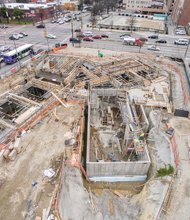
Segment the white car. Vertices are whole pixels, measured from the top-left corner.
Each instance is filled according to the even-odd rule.
[[[122,39],[129,38],[133,38],[131,36],[127,35],[122,35],[121,34],[120,39],[124,40]]]
[[[19,40],[17,39],[22,38],[20,34],[14,34],[12,35],[15,39]]]
[[[175,34],[180,35],[186,35],[186,31],[184,30],[180,30],[175,32],[177,33]]]
[[[49,33],[46,37],[50,39],[56,39],[56,35],[50,34]]]
[[[148,50],[159,51],[160,51],[160,48],[155,45],[150,45],[149,47],[148,45]]]
[[[19,38],[23,38],[24,36],[24,35],[20,33],[16,35],[20,36],[19,37]]]
[[[0,47],[0,52],[4,52],[10,49],[10,47],[2,45]]]
[[[90,31],[86,31],[88,32],[85,32],[82,34],[86,37],[92,37],[93,35],[94,34]]]
[[[65,22],[67,22],[71,21],[71,18],[70,17],[66,17],[64,18]]]
[[[0,62],[1,64],[4,60],[4,58],[2,57],[0,57]]]
[[[189,44],[189,40],[187,39],[177,39],[179,40],[175,40],[174,44],[181,45],[188,45]]]
[[[62,20],[61,19],[62,18],[57,19],[56,23],[58,23]]]
[[[59,23],[60,24],[64,24],[65,23],[62,19]]]

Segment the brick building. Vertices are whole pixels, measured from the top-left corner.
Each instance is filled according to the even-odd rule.
[[[172,14],[172,19],[174,23],[174,24],[179,25],[187,26],[190,21],[190,0],[176,0],[174,3]]]
[[[18,8],[23,11],[23,15],[26,21],[27,20],[32,20],[36,22],[41,20],[41,15],[39,14],[43,14],[43,20],[53,17],[55,8],[57,6],[50,4],[51,5],[46,4],[42,4],[28,3],[6,3],[4,4],[7,9],[9,17],[12,18],[13,16],[13,12],[14,8]]]

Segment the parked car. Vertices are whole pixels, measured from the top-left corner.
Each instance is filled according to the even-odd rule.
[[[83,41],[88,41],[93,42],[93,39],[90,37],[85,37],[84,36]]]
[[[44,51],[44,49],[39,49],[34,53],[37,54],[38,54]]]
[[[125,35],[121,36],[120,39],[122,39],[122,40],[126,38],[131,38],[131,36]]]
[[[174,44],[179,45],[188,45],[189,44],[189,40],[187,39],[177,39],[179,40],[175,40],[174,43]]]
[[[101,37],[104,38],[109,38],[109,36],[105,34],[102,34]]]
[[[56,20],[52,19],[54,20],[51,20],[51,23],[56,23]]]
[[[159,51],[160,51],[160,48],[155,45],[150,45],[149,47],[148,45],[148,50]]]
[[[58,23],[63,19],[59,18],[58,18],[56,22],[57,23]]]
[[[67,22],[71,21],[71,18],[69,17],[65,17],[64,21],[65,19],[65,22]]]
[[[16,34],[20,37],[18,38],[23,38],[24,36],[25,35],[18,33],[20,34]]]
[[[124,34],[120,35],[120,38],[123,39],[127,37],[131,37],[131,34],[125,33],[127,34]]]
[[[0,52],[4,52],[9,50],[10,48],[10,47],[2,45],[0,47]]]
[[[5,25],[0,26],[1,29],[5,29],[9,27],[8,26],[4,24]]]
[[[176,33],[176,35],[186,35],[186,31],[184,30],[178,30],[174,33]]]
[[[81,32],[81,29],[75,29],[74,33],[75,32]]]
[[[19,36],[18,36],[14,34],[10,36],[9,39],[12,40],[19,40]]]
[[[86,37],[92,37],[93,35],[94,34],[90,31],[86,31],[88,32],[85,32],[82,34]]]
[[[167,41],[163,39],[160,39],[154,42],[158,43],[167,43]]]
[[[101,39],[103,38],[99,35],[96,35],[91,38],[95,39]]]
[[[56,35],[51,34],[47,34],[46,38],[52,39],[56,39]]]
[[[75,43],[81,43],[81,40],[76,38],[70,38],[69,41]]]
[[[58,22],[60,23],[58,24],[62,24],[66,23],[62,20]]]
[[[178,27],[177,26],[176,31],[181,31],[179,30],[185,31],[185,27]]]
[[[37,28],[45,28],[45,25],[44,24],[40,24],[35,27]]]
[[[27,36],[29,35],[24,32],[20,32],[19,34],[22,34],[23,36]]]
[[[148,38],[153,39],[158,39],[158,35],[152,35],[148,36]]]

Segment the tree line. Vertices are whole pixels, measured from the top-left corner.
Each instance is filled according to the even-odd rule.
[[[0,23],[2,23],[2,19],[5,18],[3,19],[7,19],[7,23],[9,23],[9,17],[10,17],[8,13],[8,9],[4,6],[0,8]],[[20,22],[21,17],[23,16],[23,12],[22,10],[18,8],[14,8],[13,11],[12,16],[14,17]]]

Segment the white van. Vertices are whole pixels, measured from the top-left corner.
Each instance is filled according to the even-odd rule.
[[[92,37],[93,35],[94,34],[90,31],[86,31],[88,32],[85,32],[82,34],[86,37]]]
[[[175,40],[174,44],[181,45],[188,45],[189,44],[189,40],[187,39],[177,39],[179,40]]]

